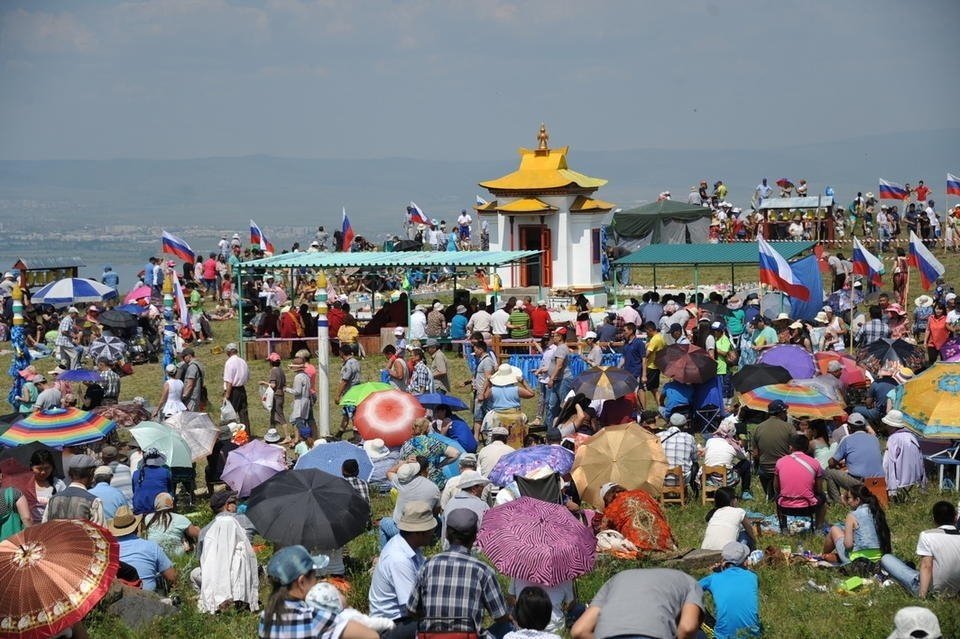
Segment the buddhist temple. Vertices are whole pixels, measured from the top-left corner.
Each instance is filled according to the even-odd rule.
[[[600,226],[608,223],[615,205],[596,198],[595,193],[607,180],[588,176],[570,169],[567,162],[568,147],[550,148],[547,127],[541,123],[536,149],[519,148],[520,165],[517,170],[502,177],[478,183],[492,194],[494,200],[475,209],[489,224],[491,250],[543,250],[541,262],[521,265],[500,274],[505,288],[538,286],[571,292],[600,293],[602,289]]]

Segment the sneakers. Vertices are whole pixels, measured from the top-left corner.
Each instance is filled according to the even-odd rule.
[[[744,501],[751,501],[754,499],[751,493],[747,491],[744,491],[741,496],[740,499]]]

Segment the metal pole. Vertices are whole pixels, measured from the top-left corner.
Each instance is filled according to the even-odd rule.
[[[698,292],[699,294],[699,265],[695,263],[694,268],[694,298],[698,312],[699,314],[699,308],[700,306]]]
[[[653,290],[656,291],[657,289],[656,268],[655,264],[653,267]]]
[[[329,363],[329,327],[327,315],[327,281],[324,271],[320,269],[316,277],[317,291],[316,289],[318,341],[317,390],[318,417],[317,422],[319,437],[330,438],[329,399],[329,383],[328,379]]]

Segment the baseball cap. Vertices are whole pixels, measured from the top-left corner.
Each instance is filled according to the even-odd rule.
[[[433,347],[438,346],[439,343],[437,339],[431,337],[426,339],[424,346],[427,347]]]
[[[567,333],[567,329],[564,327],[559,327],[554,330],[554,333],[558,334],[563,335],[565,336]]]
[[[278,353],[274,352],[272,352],[267,356],[267,360],[271,362],[277,362],[281,361],[281,357]]]
[[[268,575],[284,585],[289,585],[301,576],[307,574],[312,571],[321,570],[329,564],[329,558],[324,555],[311,556],[305,547],[300,544],[283,548],[274,554],[269,561],[267,567]]]
[[[847,419],[847,423],[852,425],[863,426],[867,424],[865,417],[859,413],[851,413]]]
[[[932,611],[926,608],[917,606],[910,606],[899,609],[894,618],[895,631],[886,639],[941,639],[942,635],[938,618]]]
[[[777,399],[770,402],[768,405],[767,413],[772,414],[776,414],[788,411],[787,410],[787,405],[781,400]]]
[[[85,454],[71,456],[67,465],[67,469],[78,468],[76,469],[96,468],[98,465],[92,456]]]
[[[227,352],[235,351],[239,351],[236,343],[231,342],[226,345],[224,350]]]
[[[585,340],[589,339],[593,339],[596,340],[598,336],[596,332],[592,331],[589,331],[585,333],[584,338]]]
[[[474,511],[464,508],[458,508],[448,513],[445,519],[447,528],[452,529],[458,532],[468,534],[476,531],[478,524],[478,519],[477,515]]]
[[[394,328],[394,335],[397,336],[403,336],[405,331],[404,327],[399,326]]]
[[[169,363],[165,368],[165,370],[167,373],[172,375],[176,373],[178,369],[177,365],[173,363]]]
[[[740,565],[744,563],[748,557],[750,553],[749,547],[742,543],[737,541],[731,541],[724,545],[721,552],[722,560],[724,563],[728,563],[736,565]]]
[[[669,421],[672,426],[682,426],[687,424],[687,420],[686,416],[681,413],[673,413],[670,417]]]
[[[723,328],[723,324],[719,321],[713,321],[710,326],[711,330],[719,330]]]
[[[502,426],[496,426],[491,429],[491,435],[496,436],[509,436],[509,430]]]
[[[97,466],[94,472],[94,476],[103,475],[108,475],[113,476],[114,472],[112,467],[107,465],[100,465],[102,466]]]
[[[210,505],[212,510],[217,511],[221,510],[232,500],[237,500],[237,493],[234,491],[220,491],[214,493],[210,498]]]
[[[467,308],[463,305],[458,305],[456,308],[456,313],[459,314],[467,312]]]

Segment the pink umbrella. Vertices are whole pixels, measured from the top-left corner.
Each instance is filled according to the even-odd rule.
[[[501,573],[548,587],[555,586],[591,571],[594,566],[596,541],[590,529],[582,523],[563,506],[528,497],[521,498],[493,508],[484,514],[477,540],[478,545]]]
[[[242,446],[229,452],[220,478],[242,498],[249,496],[252,490],[276,474],[287,469],[284,450],[277,446],[265,443],[261,440],[254,440]]]
[[[758,359],[758,363],[781,366],[787,370],[795,380],[813,378],[817,373],[817,365],[813,355],[800,346],[787,344],[780,344],[762,352]]]
[[[124,303],[126,304],[135,302],[140,299],[148,299],[151,297],[152,291],[151,287],[144,285],[136,287],[129,292],[127,294],[124,299]]]
[[[371,393],[358,404],[354,418],[354,423],[364,441],[379,438],[388,446],[399,446],[412,437],[412,426],[415,419],[425,416],[426,411],[414,395],[397,390],[384,390]]]

